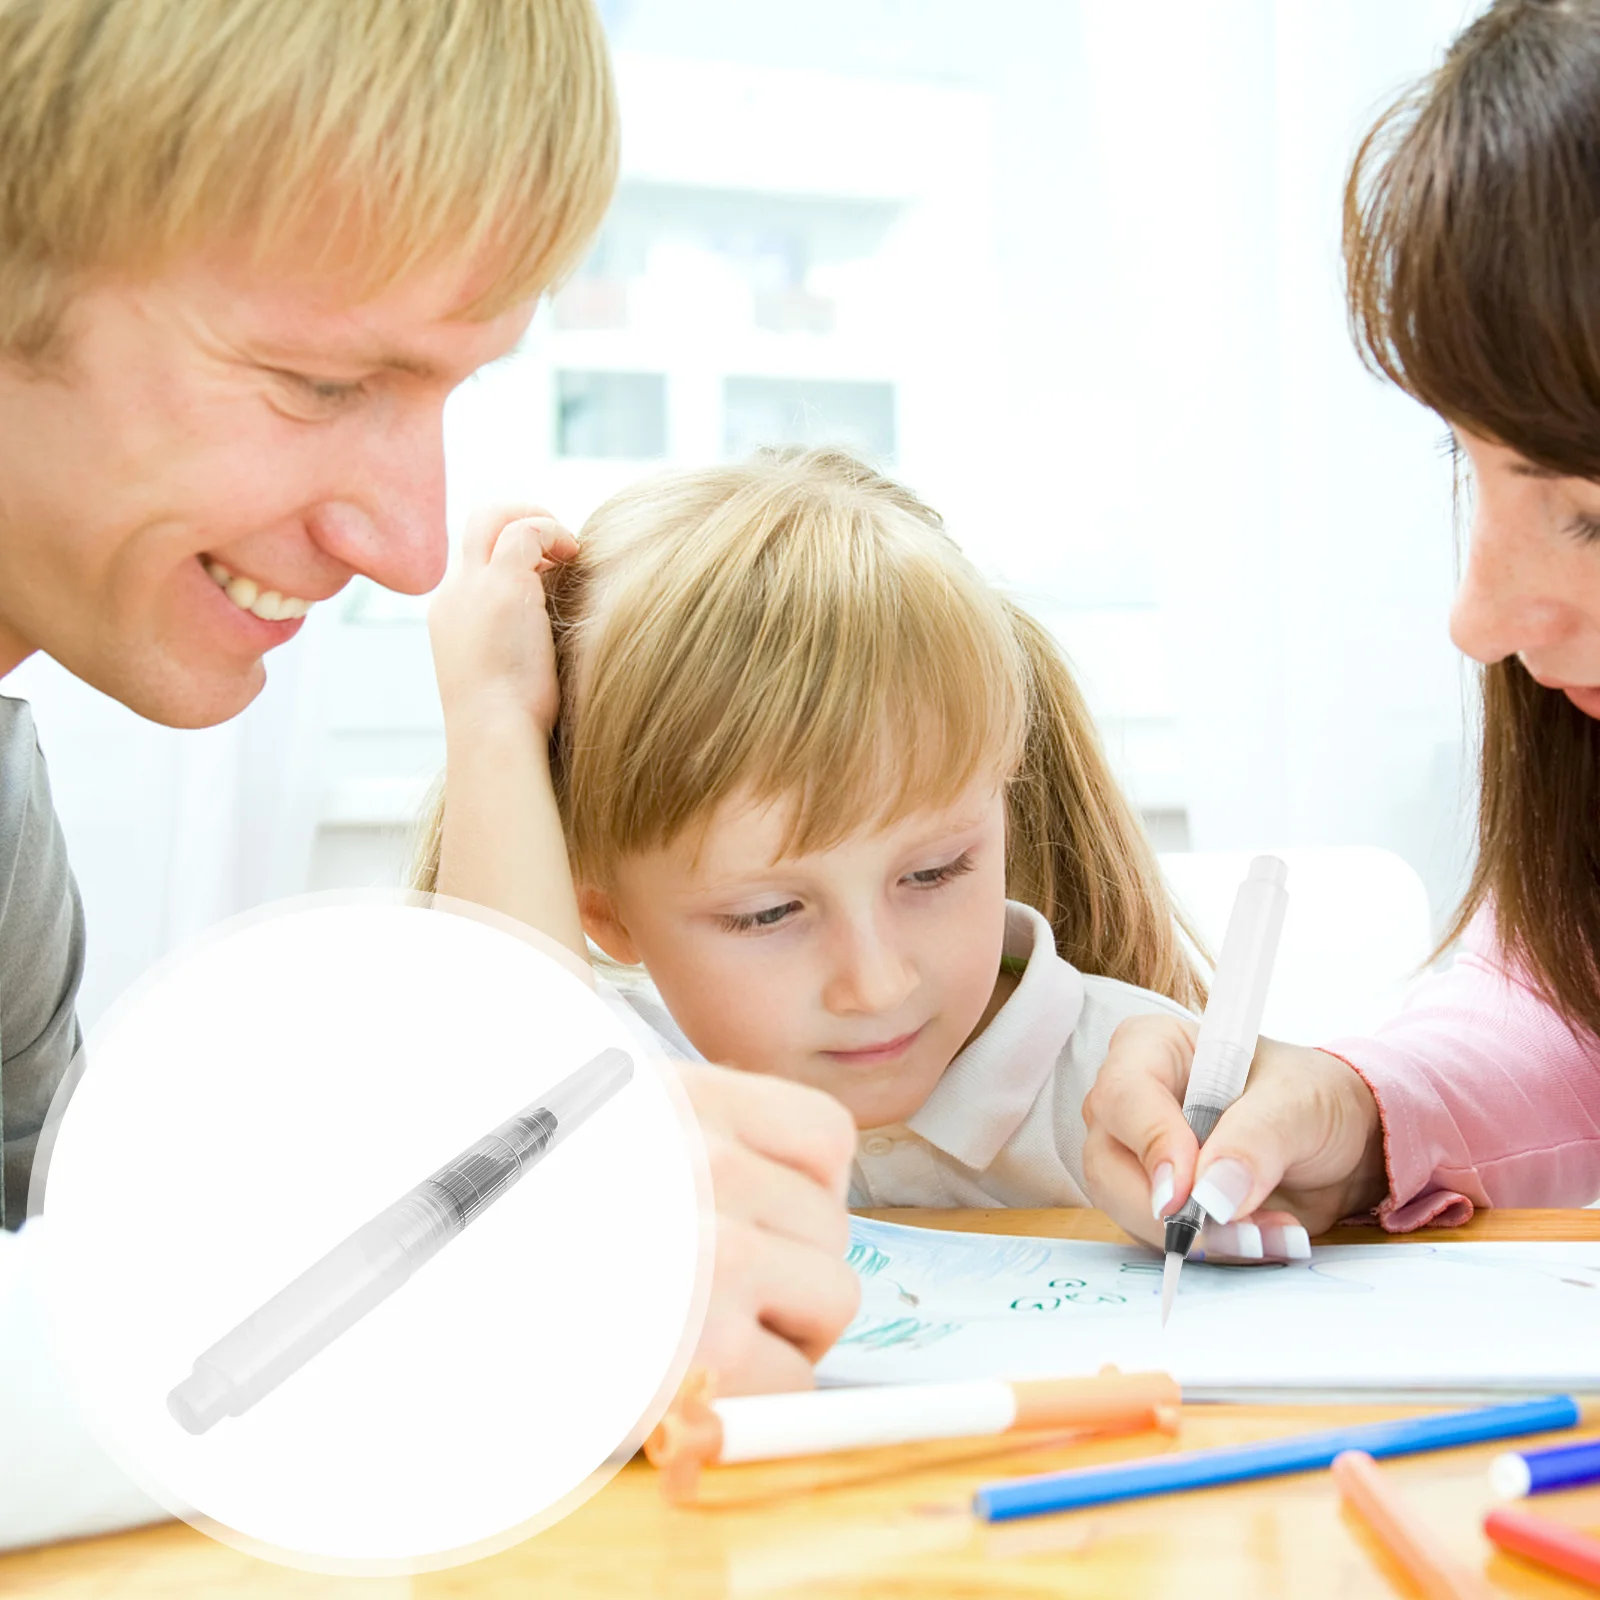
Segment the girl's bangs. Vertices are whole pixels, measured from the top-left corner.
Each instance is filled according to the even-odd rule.
[[[678,539],[645,541],[649,556],[607,594],[605,623],[581,648],[598,666],[583,674],[571,789],[596,798],[573,814],[573,834],[585,871],[606,870],[600,861],[698,834],[726,802],[786,803],[791,807],[781,855],[804,854],[951,801],[987,772],[1001,785],[1019,762],[1026,726],[1026,670],[1002,604],[942,532],[889,507],[871,510],[829,494],[798,495],[780,475],[756,506],[734,499]]]
[[[816,726],[805,743],[773,754],[770,764],[754,762],[748,781],[750,794],[764,801],[792,800],[793,807],[781,854],[791,856],[828,848],[856,833],[890,827],[918,813],[945,809],[976,783],[991,779],[998,790],[1012,775],[1020,755],[1022,706],[984,684],[977,669],[964,677],[952,672],[937,684],[906,683],[901,694],[892,693],[876,720],[852,717],[843,705],[838,716]]]

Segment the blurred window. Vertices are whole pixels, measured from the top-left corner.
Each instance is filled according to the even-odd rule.
[[[645,460],[659,458],[666,454],[667,426],[666,381],[662,374],[606,371],[578,371],[563,369],[557,372],[556,453],[562,457]]]
[[[728,377],[724,383],[725,428],[724,453],[734,460],[745,456],[758,447],[776,445],[838,445],[882,467],[893,463],[895,452],[895,391],[891,384],[759,377]]]

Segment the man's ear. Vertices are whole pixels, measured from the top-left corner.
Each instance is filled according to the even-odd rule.
[[[613,960],[624,965],[639,964],[641,957],[631,936],[619,917],[612,897],[604,891],[591,887],[580,886],[577,891],[580,916],[586,935]]]

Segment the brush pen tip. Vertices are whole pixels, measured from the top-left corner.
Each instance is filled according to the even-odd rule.
[[[1168,1252],[1165,1257],[1162,1285],[1162,1327],[1166,1326],[1173,1306],[1180,1273],[1183,1263],[1183,1257],[1176,1252]]]

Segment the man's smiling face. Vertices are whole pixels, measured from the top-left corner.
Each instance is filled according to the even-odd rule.
[[[294,635],[308,606],[335,595],[357,573],[406,594],[435,586],[446,565],[442,412],[447,394],[476,368],[514,349],[532,315],[532,302],[482,322],[461,317],[482,286],[482,272],[464,264],[416,277],[361,303],[332,281],[288,277],[215,260],[191,260],[148,280],[87,286],[68,308],[55,361],[39,372],[0,362],[0,674],[36,649],[145,716],[175,726],[207,726],[237,714],[263,687],[263,654]]]

